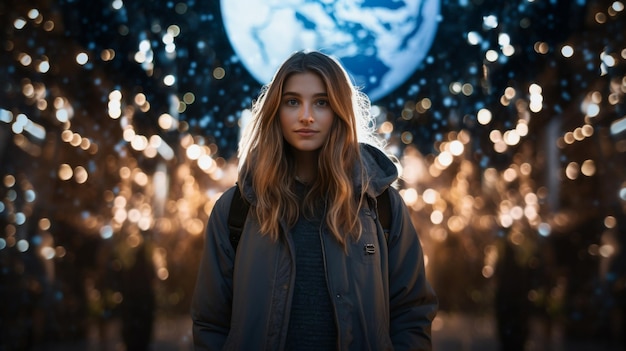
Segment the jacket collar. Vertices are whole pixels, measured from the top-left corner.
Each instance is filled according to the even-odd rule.
[[[368,144],[360,143],[360,149],[362,162],[357,164],[352,174],[353,182],[355,189],[355,193],[359,194],[363,186],[363,181],[369,181],[368,195],[372,197],[376,197],[386,190],[398,177],[398,168],[394,162],[382,151],[376,147]],[[256,202],[256,196],[252,188],[252,181],[249,177],[244,180],[242,192],[247,200],[253,204]],[[364,168],[363,177],[362,179],[361,174]]]

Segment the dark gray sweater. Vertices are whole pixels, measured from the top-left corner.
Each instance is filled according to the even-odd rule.
[[[320,208],[315,211],[313,218],[307,218],[302,215],[290,233],[295,245],[296,273],[294,294],[291,309],[287,340],[287,350],[337,350],[337,333],[333,311],[326,280],[320,235],[321,219],[324,210]],[[302,194],[303,189],[301,188],[297,191]]]

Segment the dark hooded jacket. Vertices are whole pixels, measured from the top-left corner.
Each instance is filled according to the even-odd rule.
[[[347,254],[327,230],[320,232],[329,293],[333,304],[338,340],[337,350],[431,350],[431,323],[437,309],[437,300],[433,290],[426,279],[422,249],[408,211],[398,191],[390,186],[397,178],[397,169],[387,156],[374,147],[363,145],[361,150],[363,161],[370,183],[368,194],[370,202],[358,212],[364,229],[358,241],[351,240],[347,244]],[[254,215],[254,211],[249,211],[236,252],[229,241],[228,214],[234,188],[230,188],[217,200],[208,222],[203,253],[192,304],[193,335],[195,350],[284,350],[295,275],[294,245],[289,235],[276,242],[259,233],[259,224]],[[389,187],[391,220],[389,237],[385,238],[380,224],[376,219],[376,197]],[[256,196],[246,182],[243,187],[243,195],[254,205]],[[360,177],[355,177],[356,190],[361,189]],[[281,222],[283,233],[289,233],[289,227]],[[375,254],[370,254],[373,243]]]

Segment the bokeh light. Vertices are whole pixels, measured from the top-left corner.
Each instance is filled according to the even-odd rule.
[[[125,282],[144,287],[145,301],[154,298],[155,340],[166,336],[168,321],[182,328],[173,349],[190,349],[188,314],[206,223],[217,198],[236,181],[238,139],[260,87],[231,48],[220,17],[219,2],[166,1],[9,1],[1,3],[0,93],[0,259],[2,263],[2,320],[15,321],[10,325],[0,323],[0,348],[22,349],[26,342],[44,344],[52,339],[93,339],[99,327],[118,321],[132,294]],[[549,349],[567,349],[573,339],[595,346],[599,336],[607,347],[623,347],[619,330],[626,318],[616,302],[626,289],[623,260],[626,249],[626,15],[623,1],[519,1],[514,4],[443,0],[440,28],[432,47],[415,73],[392,93],[371,102],[377,130],[388,142],[387,150],[400,160],[404,173],[397,184],[424,246],[428,277],[439,294],[441,311],[433,325],[435,343],[445,351],[445,340],[475,341],[497,339],[496,330],[478,327],[506,322],[506,316],[533,324],[526,340],[526,349],[539,350],[543,341]],[[141,274],[133,273],[139,261],[149,267]],[[453,329],[464,319],[470,327]]]

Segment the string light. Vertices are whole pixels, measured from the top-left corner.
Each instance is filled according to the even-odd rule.
[[[149,240],[154,246],[152,259],[159,282],[170,288],[164,301],[184,301],[188,292],[174,291],[176,272],[196,250],[213,203],[237,177],[235,153],[239,131],[259,87],[247,74],[225,40],[211,37],[220,31],[215,4],[210,11],[191,1],[168,5],[149,24],[137,17],[142,3],[114,0],[91,17],[70,3],[51,9],[20,6],[4,11],[3,70],[9,78],[2,93],[12,96],[0,104],[0,135],[12,154],[0,167],[0,225],[0,254],[13,250],[25,255],[34,251],[46,261],[61,262],[82,253],[62,238],[62,225],[70,224],[81,235],[122,246],[114,265],[122,265],[129,254]],[[626,52],[617,41],[623,37],[624,3],[614,0],[601,11],[587,5],[598,31],[589,36],[575,33],[565,42],[527,33],[549,27],[555,14],[541,18],[540,1],[525,1],[516,12],[486,13],[476,10],[461,16],[457,38],[438,37],[430,55],[415,75],[392,95],[374,102],[371,113],[378,118],[377,129],[403,162],[406,174],[401,181],[401,193],[415,220],[432,271],[447,262],[437,262],[437,253],[450,241],[457,239],[479,265],[478,275],[491,280],[499,263],[497,241],[504,238],[519,251],[569,230],[593,213],[607,231],[615,231],[626,209],[625,157],[626,151],[626,118],[623,112],[626,78],[623,74]],[[603,259],[612,259],[621,249],[611,241],[587,246],[582,252]],[[583,191],[584,207],[568,209],[558,199],[569,196],[579,200],[571,189]],[[106,294],[90,286],[91,301],[103,302]],[[80,22],[95,30],[88,35],[76,30]],[[113,291],[111,301],[123,301],[123,296]],[[461,1],[459,6],[469,9],[474,5]],[[68,23],[74,13],[81,21]]]

